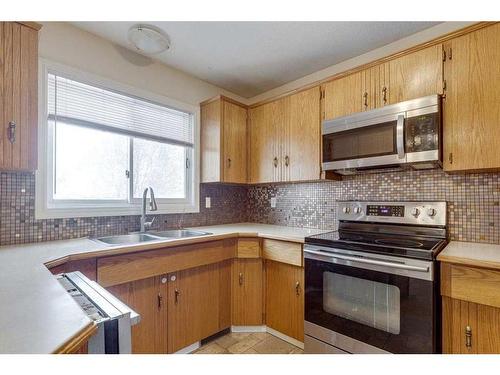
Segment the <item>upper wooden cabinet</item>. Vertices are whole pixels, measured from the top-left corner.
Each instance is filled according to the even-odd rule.
[[[444,171],[489,170],[498,170],[500,166],[500,138],[499,134],[500,126],[500,25],[498,23],[454,39],[445,44],[446,58],[444,65],[444,74],[446,82],[446,98],[444,102]]]
[[[442,45],[438,44],[407,55],[388,61],[389,69],[388,104],[392,104],[408,100],[435,94],[442,94],[443,90],[443,58]]]
[[[225,97],[221,96],[215,100],[201,104],[201,182],[210,182],[247,183],[247,107]]]
[[[0,131],[0,169],[7,170],[19,170],[34,171],[37,167],[37,110],[38,106],[37,97],[38,91],[37,87],[38,77],[37,69],[38,65],[38,31],[30,26],[14,22],[0,22],[0,120],[1,124]]]
[[[434,94],[441,94],[443,89],[442,60],[442,45],[439,44],[371,67],[335,80],[326,83],[321,87],[324,92],[323,107],[323,118],[327,120],[348,115],[354,113],[377,108],[390,104]]]
[[[298,93],[251,109],[249,114],[250,140],[249,183],[257,183],[291,181],[299,181],[319,179],[320,175],[320,87],[315,87]]]
[[[329,82],[323,85],[324,99],[323,109],[324,113],[324,119],[331,119],[348,115],[354,113],[363,111],[364,95],[362,88],[363,72],[358,72]]]
[[[250,137],[249,142],[249,183],[256,183],[276,182],[281,180],[281,171],[282,161],[281,157],[282,145],[282,135],[284,127],[286,109],[288,102],[288,98],[284,98],[253,108],[249,109],[249,133]]]

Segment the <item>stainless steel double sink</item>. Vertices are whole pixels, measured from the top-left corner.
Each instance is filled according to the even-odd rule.
[[[186,229],[181,229],[177,230],[155,231],[144,233],[131,233],[123,235],[109,236],[94,239],[94,240],[108,245],[118,245],[135,244],[153,241],[161,241],[202,236],[213,234],[208,232],[190,230]]]

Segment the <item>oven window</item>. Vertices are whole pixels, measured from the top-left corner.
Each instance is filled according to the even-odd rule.
[[[396,154],[396,130],[397,120],[385,123],[334,133],[323,135],[323,162],[329,162],[362,158]]]
[[[349,276],[331,272],[323,272],[323,310],[331,314],[360,323],[387,332],[394,334],[399,334],[400,330],[400,290],[397,286]]]

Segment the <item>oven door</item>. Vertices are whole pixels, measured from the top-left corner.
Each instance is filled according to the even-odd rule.
[[[433,353],[437,352],[436,303],[437,294],[435,288],[433,262],[389,256],[326,248],[310,245],[304,247],[305,265],[305,334],[350,353],[374,353],[384,351],[394,353]]]
[[[349,121],[340,119],[324,122],[323,127],[323,170],[331,170],[366,168],[377,166],[397,165],[406,163],[406,157],[404,145],[404,130],[405,112],[373,118],[357,120],[355,114]]]

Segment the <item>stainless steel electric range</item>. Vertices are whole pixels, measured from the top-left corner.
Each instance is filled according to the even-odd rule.
[[[305,353],[440,353],[440,331],[439,270],[436,263],[436,257],[446,244],[446,202],[338,202],[339,231],[306,237],[304,247],[305,269]]]

